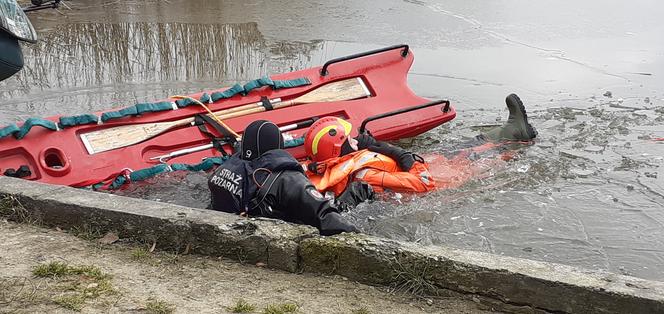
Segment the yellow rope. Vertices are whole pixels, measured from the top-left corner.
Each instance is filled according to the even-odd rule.
[[[174,95],[176,96],[171,96],[171,98],[180,99],[189,99],[193,101],[197,104],[203,107],[211,116],[214,120],[224,127],[234,136],[238,139],[240,138],[240,135],[237,133],[227,125],[220,119],[204,104],[198,100],[188,96]]]

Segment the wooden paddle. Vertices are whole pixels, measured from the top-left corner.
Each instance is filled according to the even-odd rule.
[[[210,143],[203,145],[179,150],[171,152],[167,154],[156,156],[149,158],[150,160],[159,161],[160,163],[164,163],[172,158],[196,152],[212,148],[214,147],[214,143]],[[291,124],[279,127],[280,132],[284,132],[292,130],[311,126],[319,117],[315,117],[306,120]],[[226,142],[222,144],[227,144]]]
[[[107,128],[81,134],[81,139],[89,154],[94,154],[136,144],[166,132],[172,129],[194,123],[194,117],[172,121],[125,125]],[[295,105],[322,102],[341,101],[369,97],[370,93],[361,78],[357,77],[325,84],[294,99],[273,104],[273,109],[283,108]],[[265,111],[267,109],[261,105],[249,104],[249,108],[238,111],[234,108],[213,113],[218,119],[227,119]]]

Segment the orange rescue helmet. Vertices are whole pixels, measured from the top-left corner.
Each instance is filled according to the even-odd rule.
[[[306,153],[311,160],[315,162],[320,162],[331,158],[340,157],[343,144],[351,134],[352,128],[351,123],[340,118],[334,117],[323,117],[312,124],[306,135],[304,143]]]

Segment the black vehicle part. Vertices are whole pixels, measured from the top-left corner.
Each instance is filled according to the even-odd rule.
[[[351,55],[343,57],[333,59],[326,62],[323,66],[320,72],[320,76],[327,76],[328,72],[327,68],[331,65],[337,63],[359,58],[388,51],[393,50],[401,49],[400,55],[405,58],[408,54],[409,50],[409,46],[405,44],[401,44],[373,50],[361,53]]]
[[[380,114],[366,118],[361,124],[359,130],[359,134],[363,134],[367,131],[366,127],[369,122],[392,116],[425,108],[442,104],[441,111],[444,112],[448,112],[450,109],[450,102],[447,100],[437,100],[425,104],[413,106],[389,112]]]
[[[24,64],[22,51],[17,39],[12,36],[3,30],[0,30],[0,51],[3,53],[0,53],[0,81],[1,81],[11,76],[20,70],[21,70]]]
[[[23,10],[24,12],[28,12],[40,10],[45,9],[57,9],[62,1],[60,0],[45,1],[43,0],[31,0],[32,6],[24,7]]]

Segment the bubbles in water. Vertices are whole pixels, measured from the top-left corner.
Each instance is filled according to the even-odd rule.
[[[527,165],[522,165],[517,168],[517,171],[521,173],[525,173],[526,172],[530,169],[530,165],[529,165],[525,164]]]

